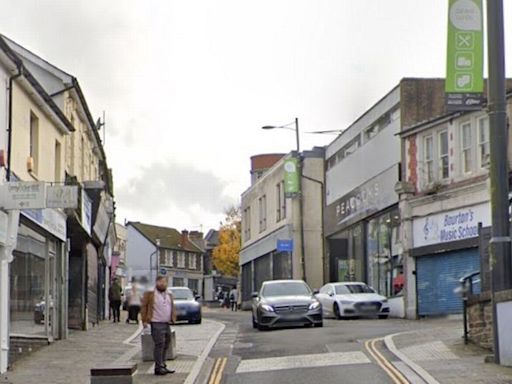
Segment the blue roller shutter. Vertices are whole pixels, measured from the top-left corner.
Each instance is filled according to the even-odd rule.
[[[479,253],[477,248],[472,248],[435,255],[418,257],[416,262],[417,284],[418,310],[419,315],[435,315],[456,314],[462,312],[462,303],[461,298],[453,292],[459,285],[459,279],[463,276],[473,272],[480,270],[480,266]]]

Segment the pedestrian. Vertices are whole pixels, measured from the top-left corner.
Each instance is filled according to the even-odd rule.
[[[224,299],[224,293],[221,287],[219,285],[217,288],[216,297],[217,301],[218,301],[220,306],[223,307]]]
[[[125,323],[129,323],[130,321],[134,321],[138,324],[139,320],[138,318],[141,307],[141,296],[139,292],[139,288],[137,284],[133,282],[131,289],[127,293],[127,298],[128,316]]]
[[[113,282],[109,289],[109,302],[112,309],[113,322],[115,323],[120,321],[120,313],[121,301],[122,289],[119,283],[117,278],[114,278]]]
[[[176,313],[173,296],[167,290],[167,278],[164,276],[158,276],[156,282],[154,291],[149,291],[145,293],[142,301],[141,312],[141,316],[144,328],[150,325],[152,338],[154,343],[154,354],[155,368],[154,373],[159,376],[174,373],[175,370],[168,369],[165,363],[166,359],[167,351],[170,345],[171,337],[171,333],[170,324],[176,323]]]
[[[238,307],[238,291],[236,285],[231,289],[229,296],[230,297],[230,301],[231,311],[237,311]]]

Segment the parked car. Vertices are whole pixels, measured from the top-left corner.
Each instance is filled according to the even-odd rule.
[[[177,321],[187,321],[192,324],[200,324],[202,321],[202,315],[201,304],[197,301],[201,296],[195,296],[191,289],[184,287],[169,287],[168,290],[173,296],[175,305],[175,308],[177,312]]]
[[[322,303],[323,312],[325,316],[333,316],[339,319],[353,317],[377,317],[381,319],[385,319],[389,317],[390,308],[386,297],[378,294],[373,289],[363,282],[346,282],[342,283],[331,283],[324,285],[316,296],[318,300]]]
[[[310,288],[304,281],[298,280],[277,280],[275,281],[267,281],[263,283],[259,293],[253,293],[252,317],[253,327],[261,330],[275,327],[286,326],[312,326],[323,327],[322,307],[321,304],[314,296],[314,294]]]

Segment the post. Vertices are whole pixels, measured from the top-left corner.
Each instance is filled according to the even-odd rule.
[[[488,66],[489,70],[488,81],[488,107],[490,134],[490,169],[489,173],[491,189],[491,214],[492,218],[490,267],[491,271],[491,285],[493,309],[494,353],[496,363],[500,363],[500,349],[497,310],[495,299],[495,292],[510,289],[512,280],[511,275],[509,219],[507,152],[508,137],[507,126],[505,86],[503,4],[502,0],[487,0],[488,55]]]
[[[305,249],[304,238],[304,206],[303,183],[303,169],[304,165],[303,158],[300,152],[300,139],[298,118],[295,118],[296,143],[297,145],[297,154],[299,161],[299,185],[300,189],[299,194],[299,215],[300,225],[299,229],[300,233],[301,253],[301,268],[302,280],[306,281]]]

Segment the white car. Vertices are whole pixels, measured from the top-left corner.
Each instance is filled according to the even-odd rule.
[[[383,319],[388,318],[390,309],[387,298],[377,293],[370,287],[364,283],[360,282],[345,282],[341,283],[331,283],[324,285],[316,296],[322,305],[324,316],[332,316],[338,319],[353,317],[377,317]]]

